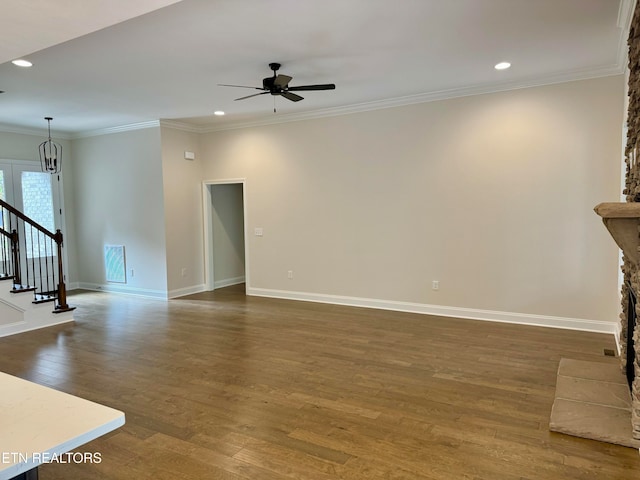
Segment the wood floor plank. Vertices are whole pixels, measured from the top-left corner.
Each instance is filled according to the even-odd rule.
[[[599,334],[245,296],[241,285],[167,301],[89,292],[74,292],[69,298],[77,308],[76,322],[0,339],[0,370],[125,411],[127,419],[125,426],[78,449],[84,452],[101,452],[101,464],[52,464],[41,467],[40,480],[74,479],[177,479],[276,480],[307,479],[483,480],[640,479],[639,451],[547,431],[559,361],[563,357],[597,361],[618,361],[603,357],[603,348],[614,348],[613,338]]]

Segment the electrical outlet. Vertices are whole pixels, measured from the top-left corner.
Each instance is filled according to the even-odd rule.
[[[263,228],[261,227],[256,227],[254,230],[255,237],[256,236],[263,236]]]
[[[437,280],[433,280],[432,283],[432,290],[436,291],[439,290],[439,281]]]
[[[181,275],[182,277],[186,277],[187,273],[187,269],[183,267],[181,270]]]
[[[293,279],[293,271],[291,270],[290,269],[287,273],[287,278],[289,279]]]

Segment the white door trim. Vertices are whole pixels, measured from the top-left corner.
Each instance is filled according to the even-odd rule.
[[[214,267],[212,246],[213,232],[212,211],[211,204],[212,206],[211,186],[230,184],[241,184],[243,192],[243,215],[244,235],[245,249],[244,247],[245,273],[245,282],[247,290],[250,286],[249,249],[247,203],[246,178],[236,178],[234,179],[228,179],[206,180],[203,183],[203,208],[204,242],[204,256],[205,288],[209,291],[214,290]]]

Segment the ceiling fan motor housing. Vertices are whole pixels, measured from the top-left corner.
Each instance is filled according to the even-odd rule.
[[[273,62],[268,65],[273,72],[273,76],[269,77],[263,79],[263,88],[268,89],[271,95],[279,95],[283,92],[287,85],[276,85],[277,73],[281,66],[281,63]],[[290,78],[289,76],[285,78]]]
[[[272,94],[277,87],[274,85],[275,77],[267,77],[265,78],[264,78],[262,83],[264,88],[270,90]]]

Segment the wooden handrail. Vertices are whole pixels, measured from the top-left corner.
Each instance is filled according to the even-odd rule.
[[[66,288],[64,280],[63,263],[62,257],[63,235],[60,229],[57,229],[55,233],[42,226],[8,203],[0,199],[0,212],[6,210],[10,215],[30,226],[55,242],[57,246],[57,264],[58,284],[56,288],[57,292],[57,304],[55,308],[56,311],[68,311],[70,308],[67,302]],[[20,250],[18,236],[18,231],[14,229],[11,233],[1,228],[0,233],[7,236],[11,239],[12,251],[14,266],[14,282],[19,284],[21,279],[20,268]]]
[[[9,232],[8,232],[1,227],[0,228],[0,234],[1,234],[11,239],[13,238],[12,234]]]
[[[38,230],[47,236],[55,240],[56,238],[56,234],[50,231],[28,217],[11,205],[4,201],[0,199],[0,207],[7,209],[11,213],[20,219],[24,221]]]

